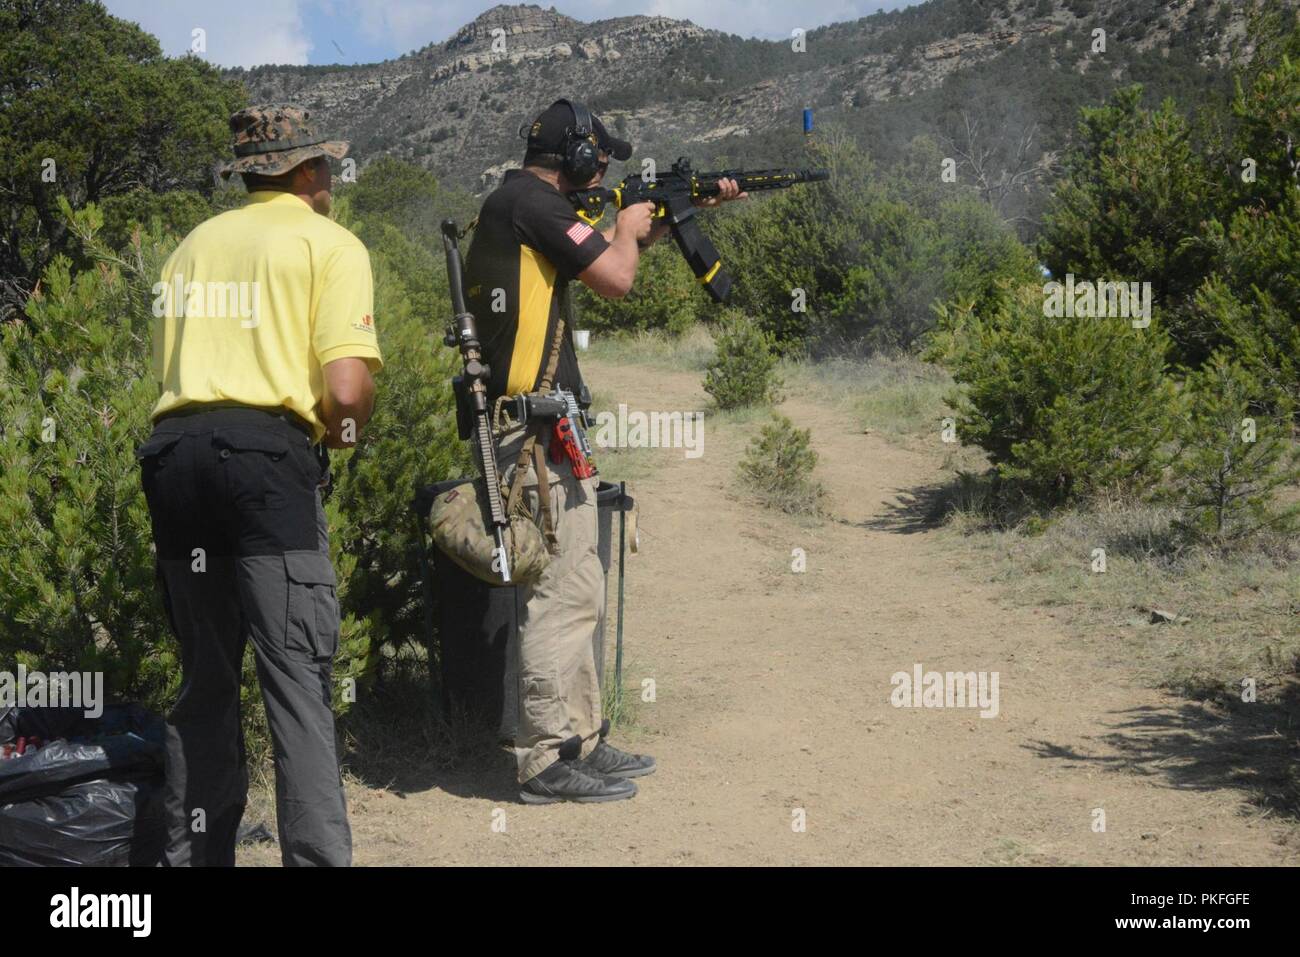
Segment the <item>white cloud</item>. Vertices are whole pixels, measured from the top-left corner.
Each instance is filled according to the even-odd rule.
[[[432,3],[427,0],[387,0],[378,4],[372,0],[316,0],[323,12],[337,22],[354,24],[366,40],[391,46],[395,57],[434,42],[440,42],[481,13],[483,9],[444,3]]]
[[[152,0],[105,0],[105,5],[113,16],[136,22],[158,38],[166,55],[178,56],[190,52],[194,29],[205,30],[206,51],[198,54],[205,59],[223,66],[251,66],[263,64],[307,64],[313,45],[304,21],[299,0],[221,0],[220,4],[205,0],[170,0],[166,4]]]

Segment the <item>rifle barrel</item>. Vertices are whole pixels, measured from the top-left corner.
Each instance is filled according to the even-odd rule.
[[[797,184],[830,180],[830,172],[825,169],[803,169],[729,170],[693,173],[684,161],[674,166],[673,172],[656,181],[646,183],[638,177],[628,177],[617,188],[597,187],[570,192],[567,196],[581,217],[591,224],[599,220],[608,204],[619,210],[632,203],[649,200],[661,203],[687,189],[692,197],[710,197],[720,194],[719,181],[724,178],[734,179],[741,190],[747,192],[788,188]],[[449,242],[447,231],[448,222],[443,222],[444,241]]]
[[[696,174],[697,187],[696,195],[707,196],[716,195],[719,191],[718,182],[724,178],[734,179],[742,191],[750,192],[754,191],[786,188],[799,183],[822,181],[829,180],[829,171],[822,169],[778,169],[763,170],[728,170]]]

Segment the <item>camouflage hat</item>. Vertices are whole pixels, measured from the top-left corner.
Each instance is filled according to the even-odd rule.
[[[438,496],[431,505],[429,516],[430,528],[434,542],[438,549],[466,571],[488,584],[501,585],[500,577],[495,567],[495,541],[484,519],[485,485],[480,477],[472,482],[465,482]],[[550,558],[540,529],[529,515],[516,514],[511,516],[509,540],[512,584],[525,585],[535,582],[549,564]]]
[[[234,138],[233,149],[236,159],[222,166],[218,171],[224,180],[234,173],[255,173],[267,176],[276,176],[287,172],[304,162],[318,156],[344,157],[349,149],[349,142],[329,139],[311,122],[309,111],[293,105],[258,105],[245,108],[231,115],[229,125]]]

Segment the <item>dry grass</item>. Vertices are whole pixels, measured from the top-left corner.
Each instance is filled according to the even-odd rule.
[[[1261,701],[1280,699],[1300,664],[1300,545],[1286,539],[1261,537],[1231,551],[1186,544],[1173,526],[1174,510],[1116,497],[1044,515],[1028,514],[1011,523],[990,519],[968,492],[966,501],[949,512],[948,527],[979,560],[979,564],[1020,603],[1062,608],[1074,625],[1106,639],[1115,652],[1149,682],[1193,697],[1240,703],[1243,679],[1254,679]],[[1182,623],[1152,623],[1152,608],[1189,619]],[[1105,572],[1093,571],[1098,549],[1104,550]]]
[[[671,337],[661,333],[647,332],[632,334],[592,334],[590,350],[582,355],[589,355],[599,361],[614,364],[643,364],[676,370],[695,370],[703,374],[715,352],[713,338],[707,326],[695,326],[679,337]]]
[[[955,386],[949,375],[939,367],[908,356],[888,356],[882,355],[863,360],[838,359],[819,362],[785,362],[781,370],[790,392],[797,390],[850,412],[863,429],[868,429],[902,445],[910,446],[919,441],[930,442],[941,429],[942,419],[951,412],[945,400]]]

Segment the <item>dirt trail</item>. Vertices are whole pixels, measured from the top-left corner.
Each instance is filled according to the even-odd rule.
[[[681,450],[659,450],[655,471],[633,489],[641,510],[643,550],[628,561],[627,688],[653,677],[658,700],[640,706],[636,729],[616,736],[616,743],[655,754],[660,766],[634,800],[610,805],[529,807],[516,803],[508,759],[476,772],[440,774],[402,792],[355,786],[349,789],[357,864],[784,864],[1255,864],[1295,862],[1286,828],[1247,808],[1243,790],[1200,786],[1184,772],[1201,730],[1182,702],[1138,685],[1038,611],[1002,604],[997,586],[977,582],[935,532],[896,520],[898,493],[935,479],[938,458],[900,449],[795,394],[782,411],[811,427],[834,520],[809,528],[735,497],[733,465],[756,426],[708,425],[703,457],[687,460]],[[927,670],[999,672],[1000,713],[983,720],[975,709],[892,708],[890,676],[918,664]],[[589,379],[613,384],[632,409],[704,409],[698,375],[591,362]],[[279,855],[268,847],[241,850],[241,863],[273,863]],[[807,572],[790,571],[794,547],[807,552]],[[494,808],[505,810],[505,833],[492,831]],[[806,813],[806,832],[791,829],[796,808]],[[1105,833],[1092,830],[1096,808],[1105,811]]]

